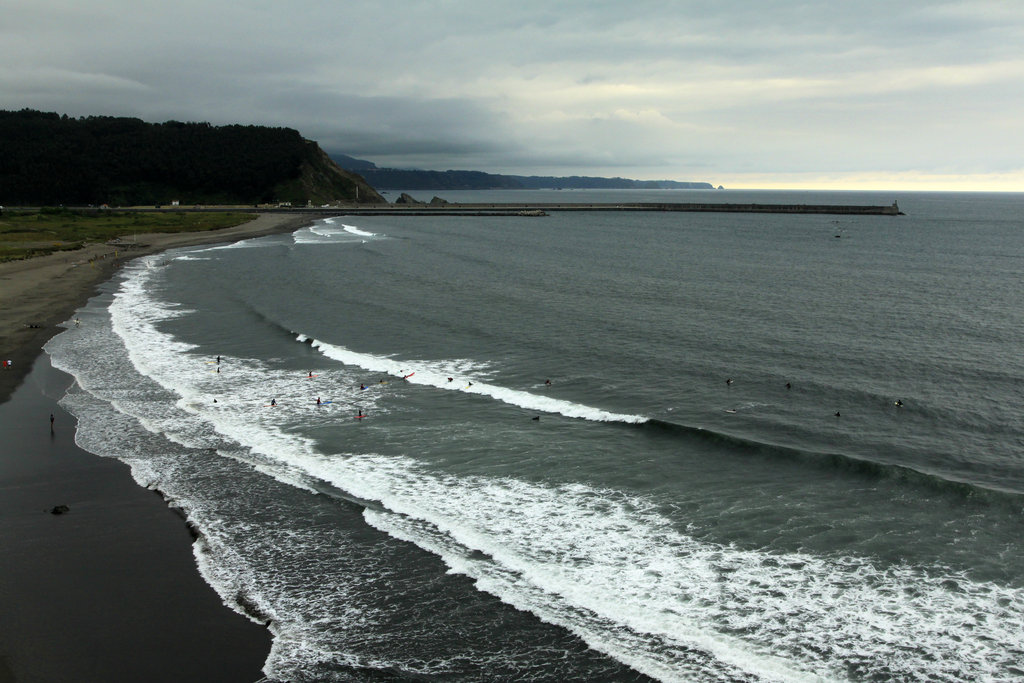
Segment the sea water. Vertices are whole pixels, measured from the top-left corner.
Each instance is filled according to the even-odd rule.
[[[645,681],[1007,681],[1024,679],[1024,228],[1022,195],[690,192],[465,193],[450,201],[681,201],[889,204],[896,199],[906,216],[577,212],[540,217],[332,217],[290,234],[144,256],[128,265],[47,349],[54,364],[77,379],[62,403],[79,418],[78,441],[85,449],[128,462],[138,483],[160,490],[196,526],[198,568],[229,606],[269,625],[275,641],[264,671],[272,680]]]

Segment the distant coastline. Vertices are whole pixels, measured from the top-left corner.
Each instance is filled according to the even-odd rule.
[[[372,162],[338,153],[330,154],[332,160],[345,170],[358,174],[377,190],[457,190],[534,189],[686,189],[705,190],[724,189],[703,181],[639,180],[619,177],[565,176],[531,176],[498,174],[467,170],[447,170],[443,171],[411,169],[379,168]]]

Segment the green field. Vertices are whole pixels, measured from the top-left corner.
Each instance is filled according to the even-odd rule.
[[[59,251],[74,250],[91,243],[106,242],[115,238],[130,238],[135,234],[189,232],[213,230],[235,226],[250,220],[255,216],[247,213],[193,212],[171,212],[145,213],[110,211],[78,211],[66,209],[42,209],[38,211],[5,211],[0,214],[0,261],[24,259]]]

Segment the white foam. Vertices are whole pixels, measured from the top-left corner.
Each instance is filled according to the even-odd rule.
[[[149,257],[131,267],[110,308],[112,325],[128,353],[96,353],[96,348],[112,348],[100,324],[67,331],[60,342],[69,354],[78,346],[96,367],[78,374],[80,384],[154,432],[189,446],[233,444],[222,453],[292,485],[323,480],[360,499],[380,502],[383,510],[366,512],[367,523],[439,555],[453,571],[472,577],[478,587],[581,636],[588,644],[661,681],[756,677],[772,681],[843,680],[856,670],[904,680],[1001,680],[1024,656],[1024,589],[974,580],[941,567],[878,566],[869,558],[779,553],[717,545],[692,537],[661,513],[652,499],[579,483],[547,484],[508,478],[456,476],[433,471],[404,456],[322,452],[315,441],[288,427],[309,419],[311,382],[340,388],[334,398],[343,409],[376,400],[352,386],[353,376],[342,369],[323,370],[318,380],[307,380],[257,359],[227,359],[218,375],[186,345],[157,329],[158,321],[188,313],[151,295],[162,261]],[[498,386],[488,366],[467,361],[400,361],[314,341],[313,345],[330,358],[367,370],[400,376],[416,371],[407,381],[447,390],[471,390],[499,401],[589,419],[627,419],[623,416]],[[292,603],[317,600],[316,586],[282,588],[289,600],[275,602],[257,590],[252,599],[276,621],[273,661],[315,659],[327,651],[314,622]],[[256,590],[229,534],[219,535],[215,520],[194,511],[211,540],[199,553],[204,573],[229,603],[239,590]],[[138,458],[132,472],[143,483],[174,481],[174,460]],[[123,425],[112,419],[106,427],[82,434],[90,450],[107,448]],[[144,377],[120,366],[129,360]],[[133,381],[117,384],[108,378],[127,376]],[[272,395],[280,407],[262,408]],[[166,390],[181,398],[167,401]]]
[[[554,487],[513,480],[466,479],[448,480],[410,469],[396,473],[393,461],[376,460],[357,481],[345,480],[360,495],[381,497],[390,513],[366,512],[369,523],[441,555],[453,570],[473,577],[481,588],[578,633],[592,646],[662,680],[691,680],[686,652],[696,650],[733,669],[768,680],[843,680],[848,666],[873,671],[886,662],[893,678],[941,680],[995,679],[1024,654],[1019,635],[1024,627],[1024,591],[976,581],[941,568],[875,567],[868,558],[844,557],[826,558],[797,553],[775,554],[704,543],[678,531],[644,499],[578,485]],[[475,550],[494,561],[473,560]],[[407,520],[426,521],[425,528]]]
[[[362,230],[355,226],[345,224],[344,227],[345,231],[358,236],[365,237],[373,237],[377,236],[377,233],[370,232]]]
[[[374,372],[384,373],[397,377],[407,377],[408,383],[428,386],[449,391],[457,391],[484,396],[526,409],[558,414],[568,417],[604,422],[643,423],[649,419],[644,416],[614,413],[597,408],[522,390],[505,387],[487,381],[489,372],[486,365],[466,360],[404,360],[398,361],[388,357],[356,352],[339,345],[331,344],[313,339],[311,345],[330,358]],[[298,341],[307,341],[309,337],[299,334]]]
[[[363,230],[356,226],[343,223],[340,228],[336,226],[333,219],[322,219],[314,224],[293,233],[294,244],[322,244],[352,242],[364,242],[372,238],[379,238],[379,234]]]

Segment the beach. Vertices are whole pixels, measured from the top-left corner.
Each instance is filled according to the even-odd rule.
[[[293,230],[311,221],[307,215],[263,215],[236,227],[211,232],[140,235],[127,245],[90,245],[83,250],[0,264],[0,354],[14,364],[0,372],[0,424],[4,446],[0,461],[0,645],[0,681],[167,680],[258,681],[271,643],[267,628],[227,608],[198,574],[191,547],[192,537],[184,520],[157,493],[138,486],[124,463],[90,454],[75,445],[75,420],[57,405],[72,378],[52,368],[41,348],[122,264],[139,256],[181,246],[232,241]]]
[[[554,211],[548,217],[336,216],[265,238],[164,251],[128,261],[59,327],[12,400],[0,405],[6,447],[0,460],[0,651],[8,680],[513,681],[912,681],[1019,680],[1024,659],[1024,544],[1021,381],[1020,196],[919,193],[897,196],[905,217]],[[808,201],[800,192],[756,192],[735,198],[789,205]],[[878,194],[818,195],[817,203],[884,204]],[[649,195],[593,192],[583,198],[610,203]],[[482,200],[529,196],[511,192],[479,195]]]
[[[311,222],[314,217],[306,214],[275,214],[260,214],[252,221],[230,228],[211,231],[138,235],[119,244],[93,244],[72,252],[59,252],[36,258],[0,263],[0,354],[4,360],[13,361],[13,366],[0,373],[0,403],[6,401],[28,372],[35,357],[47,340],[59,332],[58,325],[66,320],[94,294],[97,285],[108,280],[123,263],[140,256],[177,247],[233,241],[270,234],[292,231]]]

